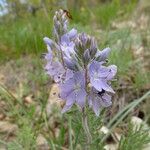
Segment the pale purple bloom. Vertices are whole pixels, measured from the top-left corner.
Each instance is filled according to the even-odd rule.
[[[53,55],[51,51],[49,51],[49,52],[45,54],[45,59],[49,62],[51,62],[53,58]],[[47,49],[50,47],[48,46],[47,45],[48,48]]]
[[[109,73],[107,77],[107,80],[112,80],[116,74],[117,72],[117,66],[115,65],[111,65],[106,68],[109,70]]]
[[[48,75],[49,75],[53,78],[56,83],[62,82],[62,79],[64,75],[65,71],[65,70],[61,63],[55,61],[53,62],[48,62],[45,67],[45,69]]]
[[[95,39],[84,33],[81,33],[80,35],[79,33],[75,41],[75,51],[77,55],[78,63],[78,65],[79,63],[81,67],[84,68],[95,58],[95,55],[97,51],[97,45]]]
[[[74,49],[74,43],[71,41],[70,40],[68,36],[67,35],[63,35],[61,38],[61,40],[60,47],[62,51],[66,57],[71,58],[71,56],[74,52],[75,54]]]
[[[54,17],[53,16],[54,28],[54,35],[56,40],[59,41],[61,36],[65,34],[67,31],[68,21],[67,17],[65,13],[61,8],[58,12],[57,10]]]
[[[70,58],[72,57],[70,56],[75,54],[74,47],[75,45],[73,41],[76,37],[77,35],[77,30],[73,29],[71,30],[67,33],[62,36],[61,39],[60,43],[60,47],[63,52],[65,56],[65,57]]]
[[[108,92],[115,93],[114,90],[113,90],[108,82],[110,80],[115,76],[117,69],[118,68],[114,65],[112,65],[108,67],[102,66],[102,64],[100,62],[94,61],[90,64],[89,68],[89,72],[90,82],[94,88],[98,90],[98,91],[102,91],[102,89],[103,89]]]
[[[96,115],[99,116],[100,112],[100,108],[107,107],[111,106],[112,104],[111,97],[106,91],[102,89],[102,91],[100,92],[98,91],[94,88],[92,88],[87,98],[88,98],[88,101],[89,105],[93,110]]]
[[[77,63],[75,59],[76,52],[75,54],[74,47],[75,45],[73,41],[71,41],[75,39],[77,34],[77,30],[73,29],[72,30],[65,34],[61,37],[60,46],[61,49],[63,53],[63,59],[65,63],[66,67],[72,70],[75,70],[76,68],[76,63]]]
[[[74,73],[72,70],[68,69],[67,68],[65,75],[65,81],[66,81],[73,77]]]
[[[44,41],[47,46],[47,48],[48,52],[52,54],[53,49],[58,50],[59,50],[59,46],[55,43],[57,42],[55,42],[49,38],[48,37],[44,37],[43,39]]]
[[[95,56],[97,61],[101,62],[106,60],[107,59],[109,54],[111,50],[109,47],[107,48],[106,48],[101,51],[98,50]]]
[[[62,111],[63,112],[68,111],[75,103],[82,108],[86,107],[86,100],[89,105],[94,111],[97,116],[99,115],[101,107],[107,107],[111,105],[111,97],[110,93],[115,93],[111,86],[111,82],[115,75],[117,71],[117,67],[115,65],[105,66],[110,50],[110,48],[106,48],[101,51],[98,50],[97,43],[94,38],[84,33],[78,34],[76,29],[72,29],[68,32],[67,28],[68,24],[68,19],[66,14],[64,10],[60,9],[60,10],[56,12],[53,19],[54,25],[54,40],[52,40],[47,37],[44,38],[44,41],[46,44],[48,52],[45,56],[45,59],[47,62],[45,69],[47,73],[55,82],[59,84],[60,90],[60,96],[62,100],[67,101]],[[88,72],[85,75],[85,69]]]
[[[51,49],[54,44],[53,40],[49,39],[48,37],[44,37],[43,39],[46,45],[48,45]]]
[[[45,59],[49,62],[51,62],[53,58],[52,49],[53,45],[53,41],[50,39],[46,37],[43,39],[45,43],[47,46],[48,53],[45,54]]]
[[[64,101],[65,99],[66,103],[62,111],[62,112],[66,112],[67,111],[71,108],[74,103],[78,104],[81,108],[83,108],[85,104],[86,97],[85,84],[84,72],[75,72],[72,78],[71,78],[65,82],[66,83],[60,85],[60,96]]]
[[[76,66],[77,62],[72,58],[64,57],[64,62],[66,67],[71,70],[77,70],[77,64]]]
[[[69,38],[71,41],[75,39],[77,36],[77,30],[73,28],[74,29],[72,29],[67,33],[66,33]]]

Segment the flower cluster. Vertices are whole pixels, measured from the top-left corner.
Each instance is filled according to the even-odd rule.
[[[111,99],[111,94],[115,93],[111,86],[111,82],[115,75],[117,71],[117,67],[114,65],[107,66],[107,59],[111,48],[105,48],[104,50],[100,51],[94,38],[84,33],[77,33],[77,30],[73,28],[69,32],[67,28],[68,24],[68,19],[66,13],[62,10],[58,10],[55,14],[53,21],[54,21],[54,40],[52,40],[47,37],[44,38],[44,42],[45,42],[47,46],[48,52],[45,56],[47,63],[45,69],[48,75],[59,85],[60,89],[60,96],[62,100],[67,101],[62,111],[65,112],[69,110],[73,105],[73,104],[77,104],[81,109],[87,106],[91,107],[97,116],[99,115],[101,107],[107,107],[112,104]]]

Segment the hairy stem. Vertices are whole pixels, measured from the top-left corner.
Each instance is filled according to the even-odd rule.
[[[89,129],[88,122],[87,114],[85,109],[87,108],[85,106],[82,110],[82,123],[84,131],[86,135],[86,140],[87,138],[86,143],[87,141],[86,149],[88,149],[88,147],[91,143],[92,141],[92,137]],[[87,68],[85,65],[85,80],[86,92],[88,92],[88,79],[87,72]],[[87,105],[87,96],[86,98],[86,102],[85,102]]]
[[[84,108],[83,107],[82,116],[82,122],[83,126],[86,136],[87,142],[87,146],[91,144],[92,140],[92,138],[88,125],[87,115]]]

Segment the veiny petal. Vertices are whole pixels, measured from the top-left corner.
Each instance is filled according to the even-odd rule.
[[[104,107],[108,107],[112,105],[111,96],[106,93],[102,96],[101,101],[101,105]]]
[[[74,43],[73,45],[71,44],[67,45],[61,45],[61,49],[63,52],[64,56],[68,57],[69,59],[73,58],[70,56],[75,55],[74,47]]]
[[[99,91],[102,91],[102,83],[103,85],[102,80],[98,79],[99,80],[95,80],[94,78],[91,78],[90,81],[92,86]]]
[[[66,83],[60,84],[60,97],[63,99],[67,99],[67,98],[73,90],[74,82],[72,79],[70,79],[65,82]]]
[[[65,106],[64,107],[61,112],[64,113],[70,109],[71,109],[71,108],[73,105],[75,101],[75,99],[68,99],[66,102]],[[69,96],[72,97],[72,95]]]
[[[101,96],[100,98],[97,93],[98,91],[94,88],[92,88],[88,96],[87,97],[88,103],[89,105],[93,110],[97,117],[98,115],[99,117],[100,111],[100,106],[101,108],[100,100]]]
[[[54,44],[53,40],[49,39],[48,37],[44,37],[43,39],[45,43],[46,44],[50,46],[51,48]]]
[[[59,50],[59,46],[52,40],[47,37],[44,37],[43,39],[46,45],[50,46],[46,48],[49,50],[47,51],[51,51],[53,47],[54,48],[56,48],[54,49]]]
[[[100,112],[100,106],[101,106],[100,102],[98,98],[94,98],[93,101],[93,111],[95,112],[96,116],[99,116]]]
[[[74,77],[75,84],[80,84],[83,89],[85,86],[85,75],[84,71],[79,71],[75,73],[73,79]]]
[[[95,73],[96,71],[98,73],[100,65],[100,63],[96,61],[94,61],[90,64],[89,69],[89,75],[92,77]]]
[[[108,92],[115,93],[114,91],[108,83],[107,85],[107,81],[99,78],[100,79],[96,79],[96,80],[92,78],[91,80],[90,80],[93,87],[97,90],[101,92],[102,90],[102,89]]]
[[[82,108],[85,106],[86,94],[86,93],[85,89],[83,89],[79,90],[76,94],[76,101],[78,105]]]
[[[64,62],[67,68],[71,70],[75,70],[76,65],[74,61],[70,60],[66,57],[64,57]]]
[[[109,75],[110,71],[110,69],[109,68],[104,66],[100,66],[99,69],[98,73],[100,78],[105,78]]]
[[[67,34],[64,34],[61,38],[61,45],[69,43],[70,41],[69,36],[68,38]]]
[[[48,62],[45,67],[45,69],[48,75],[52,76],[56,74],[56,71],[51,62]]]
[[[67,81],[68,80],[73,77],[74,74],[72,70],[68,69],[67,68],[65,80]]]
[[[102,62],[93,61],[89,66],[89,73],[90,77],[94,77],[96,73],[97,75],[97,77],[106,77],[108,75],[109,71],[110,70],[106,67],[101,65],[104,63]]]
[[[98,60],[99,61],[105,61],[108,57],[109,54],[111,50],[109,47],[102,50],[103,51],[98,51],[96,55],[96,57]]]
[[[73,29],[70,30],[67,34],[70,39],[74,39],[77,35],[77,30],[73,28]]]
[[[101,82],[99,82],[101,86],[101,88],[108,92],[115,93],[111,86],[104,80],[102,81],[101,79]],[[97,90],[98,90],[98,89],[97,88]]]
[[[115,65],[110,65],[109,67],[108,65],[109,73],[107,77],[107,80],[112,80],[116,74],[117,72],[117,66]]]

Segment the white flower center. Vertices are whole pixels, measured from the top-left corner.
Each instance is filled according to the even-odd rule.
[[[95,71],[93,78],[94,76],[94,80],[98,80],[99,78],[99,74],[96,72]]]
[[[79,83],[78,82],[75,86],[74,84],[74,89],[75,91],[79,91],[81,87]]]

